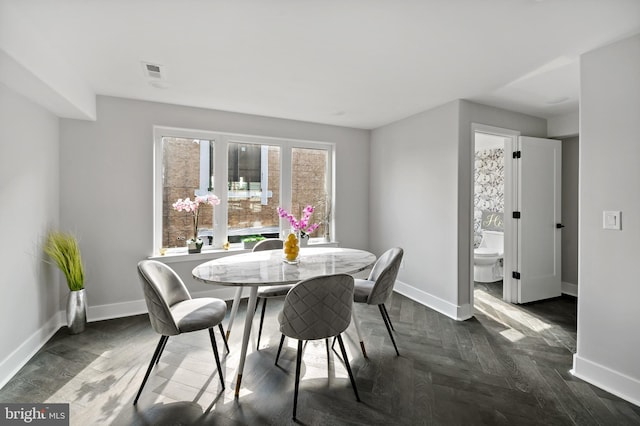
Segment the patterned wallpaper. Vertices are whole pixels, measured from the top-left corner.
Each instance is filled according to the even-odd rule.
[[[504,148],[493,148],[476,151],[475,156],[475,169],[474,208],[474,248],[479,246],[481,239],[481,232],[482,212],[498,212],[502,213],[504,210]]]

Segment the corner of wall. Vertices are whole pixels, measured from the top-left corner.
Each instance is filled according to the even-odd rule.
[[[547,137],[554,138],[567,137],[574,136],[579,134],[579,112],[576,111],[568,114],[552,117],[547,120]]]
[[[400,281],[397,281],[395,287],[395,291],[402,295],[455,320],[462,321],[469,319],[473,317],[473,307],[468,303],[460,305],[456,305],[422,290],[416,288]]]
[[[2,361],[0,361],[0,389],[44,346],[44,345],[60,328],[66,324],[64,311],[59,311],[54,315]]]
[[[634,378],[611,369],[595,362],[582,358],[577,352],[574,356],[573,368],[571,372],[573,375],[606,391],[630,402],[636,405],[640,406],[640,381]]]

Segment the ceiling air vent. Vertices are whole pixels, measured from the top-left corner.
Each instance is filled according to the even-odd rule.
[[[142,62],[143,68],[146,76],[153,80],[160,80],[164,79],[163,74],[163,67],[162,65],[144,62]]]

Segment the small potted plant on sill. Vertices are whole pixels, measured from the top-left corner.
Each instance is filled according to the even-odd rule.
[[[260,235],[250,235],[252,236],[247,236],[242,238],[241,240],[243,244],[244,249],[248,249],[251,250],[258,242],[266,239],[264,236]]]
[[[179,212],[191,213],[193,228],[193,237],[187,240],[188,253],[200,253],[204,242],[201,238],[198,237],[198,224],[201,204],[205,204],[213,206],[220,204],[220,200],[214,193],[201,196],[196,196],[193,201],[188,198],[184,199],[179,199],[174,203],[172,205],[173,209]]]
[[[84,285],[84,269],[78,242],[74,236],[63,232],[55,231],[49,233],[46,244],[44,248],[45,253],[52,259],[65,276],[68,287],[70,291],[67,301],[67,313],[66,311],[68,329],[71,334],[77,334],[83,332],[87,323],[86,316],[87,300]]]

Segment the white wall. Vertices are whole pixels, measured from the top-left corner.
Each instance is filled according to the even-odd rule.
[[[458,118],[459,102],[455,101],[374,130],[371,139],[370,236],[371,248],[377,255],[394,246],[404,247],[404,267],[400,270],[396,290],[441,311],[456,312],[457,300],[457,241],[458,131]]]
[[[405,266],[400,271],[396,290],[453,318],[466,319],[472,315],[470,282],[472,277],[472,161],[473,155],[471,125],[475,123],[521,131],[523,135],[546,136],[546,120],[462,100],[452,102],[374,130],[372,134],[371,157],[371,199],[370,220],[371,248],[378,254],[392,246],[399,245],[405,249]]]
[[[335,196],[336,237],[342,246],[368,249],[369,131],[164,104],[109,97],[98,97],[96,122],[61,119],[61,224],[76,231],[82,241],[83,255],[87,265],[88,320],[139,312],[144,303],[136,271],[137,262],[152,254],[153,130],[153,125],[331,142],[336,142],[336,180],[338,184]],[[189,279],[187,284],[191,291],[200,292],[212,288]],[[172,265],[188,277],[195,263]]]
[[[552,138],[559,138],[563,137],[574,136],[579,133],[579,112],[574,112],[568,114],[552,117],[547,120],[547,137]]]
[[[630,38],[588,53],[581,57],[580,151],[579,264],[578,333],[577,352],[574,358],[574,371],[576,375],[640,406],[640,309],[640,283],[636,266],[639,258],[640,224],[640,142],[640,34]],[[602,210],[622,210],[622,231],[614,231],[602,229]]]
[[[59,214],[58,201],[59,193],[58,118],[0,83],[0,199],[2,203],[0,210],[0,233],[4,242],[0,246],[0,257],[2,264],[0,271],[0,343],[0,388],[60,326],[61,292],[60,288],[61,276],[57,270],[43,261],[42,245],[49,229],[57,227]]]

